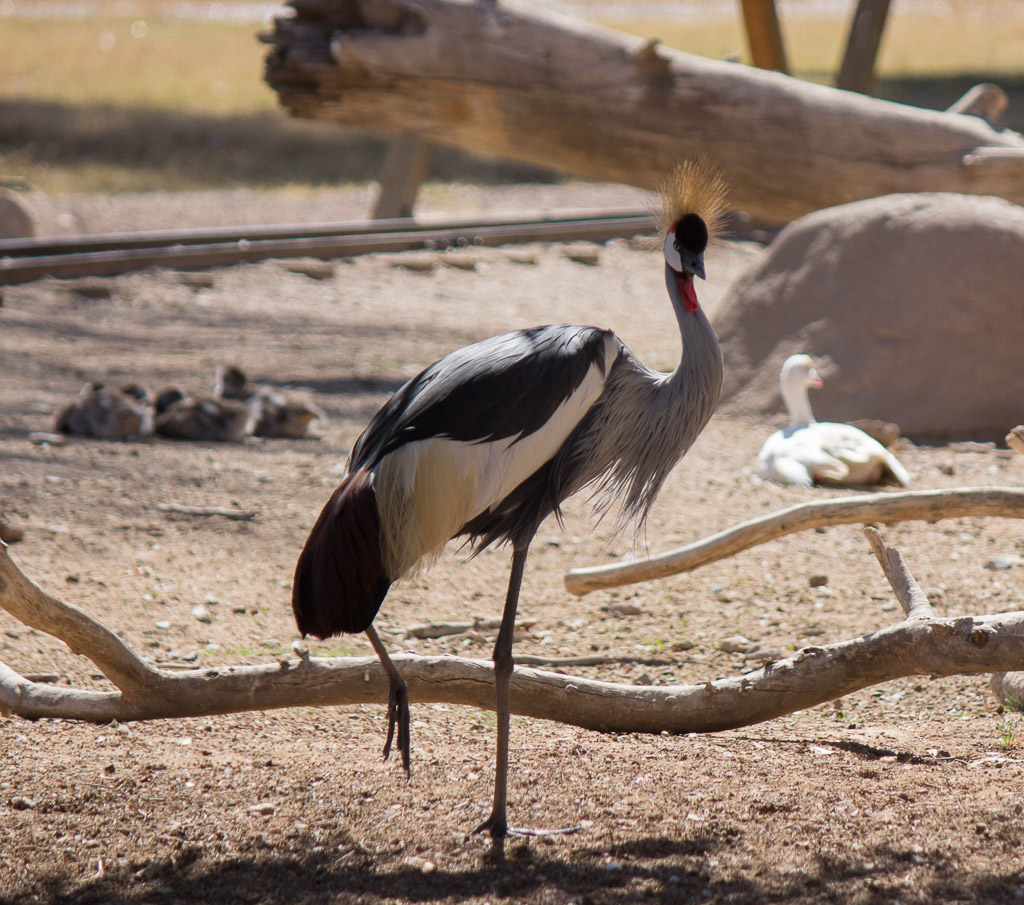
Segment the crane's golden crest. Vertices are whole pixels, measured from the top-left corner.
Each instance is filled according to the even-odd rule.
[[[721,173],[705,154],[678,163],[658,188],[660,203],[654,213],[659,233],[663,236],[681,218],[690,212],[701,217],[707,228],[710,241],[724,233],[724,222],[727,212],[727,185]]]

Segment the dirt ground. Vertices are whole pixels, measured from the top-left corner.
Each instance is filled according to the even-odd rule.
[[[577,833],[509,844],[505,863],[490,861],[488,840],[466,834],[487,815],[491,795],[494,716],[488,712],[413,703],[413,774],[408,783],[395,762],[383,763],[384,706],[294,710],[124,725],[0,719],[0,902],[93,903],[605,902],[1021,902],[1024,898],[1024,758],[1020,715],[1000,712],[982,677],[895,681],[768,724],[706,736],[607,735],[516,717],[512,729],[511,821],[540,827],[581,826]],[[206,288],[174,272],[152,271],[105,280],[110,297],[88,297],[55,280],[4,289],[0,311],[0,507],[26,534],[11,553],[35,581],[114,627],[129,645],[167,667],[274,661],[297,639],[288,599],[292,568],[308,529],[338,479],[348,449],[375,410],[399,384],[447,350],[512,327],[574,320],[612,327],[651,365],[670,370],[679,352],[657,256],[620,241],[602,248],[597,267],[571,261],[559,245],[478,250],[474,272],[438,264],[428,273],[405,269],[409,255],[374,256],[336,265],[332,277],[317,281],[278,261],[216,270]],[[857,526],[792,535],[687,575],[574,599],[562,587],[567,568],[610,560],[631,550],[577,500],[568,506],[565,531],[545,523],[528,563],[520,618],[535,620],[515,650],[552,657],[603,653],[611,662],[572,672],[626,683],[672,684],[740,674],[759,665],[718,646],[737,633],[784,653],[870,633],[901,614]],[[51,428],[55,411],[89,378],[209,391],[217,364],[238,363],[257,383],[310,388],[327,415],[320,439],[216,445],[155,440],[131,443],[76,440],[63,447],[34,445],[28,433]],[[752,467],[760,444],[776,425],[742,420],[720,412],[667,483],[640,545],[656,553],[791,503],[835,495],[762,483]],[[1011,520],[961,519],[886,528],[943,616],[1021,609],[1020,569],[1013,565],[1024,546]],[[472,560],[453,548],[432,570],[392,591],[376,623],[393,651],[488,656],[489,642],[465,635],[420,642],[403,634],[412,623],[500,614],[508,551],[489,551]],[[57,200],[53,210],[92,230],[216,222],[237,197]],[[1003,450],[965,446],[926,448],[904,444],[899,453],[919,488],[1023,484],[1024,461]],[[91,689],[109,687],[90,662],[0,613],[0,660],[20,672]],[[733,242],[710,256],[702,301],[711,310],[761,247]],[[164,502],[256,509],[250,523],[174,515],[155,509]],[[293,219],[294,198],[252,197],[252,219]],[[311,643],[313,655],[370,654],[362,636]],[[550,203],[492,188],[489,208]],[[552,203],[583,207],[591,188],[569,186]],[[472,206],[452,189],[440,201]]]

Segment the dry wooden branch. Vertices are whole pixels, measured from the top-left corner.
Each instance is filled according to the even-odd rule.
[[[864,523],[895,523],[911,520],[922,520],[932,523],[942,519],[969,516],[1024,518],[1024,490],[992,487],[882,493],[802,503],[734,526],[682,547],[643,559],[570,570],[564,577],[566,589],[578,596],[597,590],[661,578],[695,569],[771,540],[801,531],[822,526]]]
[[[476,617],[470,622],[430,622],[411,625],[405,628],[401,635],[418,639],[433,639],[462,634],[471,631],[483,632],[500,629],[501,617]],[[536,624],[536,619],[524,618],[516,622],[518,628],[528,629]]]
[[[800,710],[881,682],[912,675],[945,676],[1015,670],[1024,664],[1024,612],[988,616],[909,620],[860,638],[822,647],[812,647],[746,675],[687,686],[631,686],[577,678],[517,665],[512,681],[513,713],[604,731],[641,732],[707,732],[747,725]],[[377,658],[285,659],[270,665],[217,667],[173,673],[152,669],[137,658],[114,634],[81,611],[45,593],[23,574],[0,544],[0,606],[28,625],[54,635],[93,660],[118,685],[118,692],[89,691],[32,682],[0,662],[0,711],[28,718],[52,717],[99,722],[197,716],[295,706],[319,706],[379,702],[387,698],[387,680]],[[409,685],[411,701],[444,702],[490,709],[495,705],[491,662],[458,658],[395,656]]]
[[[1012,131],[995,129],[978,117],[915,108],[805,82],[781,74],[690,55],[511,0],[497,4],[462,0],[291,0],[295,15],[278,17],[269,36],[265,76],[283,106],[296,116],[397,133],[522,161],[604,181],[619,181],[652,190],[678,160],[707,150],[725,173],[735,206],[760,221],[783,222],[824,207],[894,192],[944,191],[997,195],[1024,203],[1024,140]]]
[[[927,596],[913,577],[902,555],[896,550],[884,544],[880,534],[873,526],[867,526],[864,531],[865,535],[900,603],[907,619],[930,619],[934,615]]]
[[[254,510],[243,510],[231,508],[206,506],[192,506],[175,503],[167,504],[157,504],[156,508],[162,512],[200,517],[222,517],[230,520],[245,521],[251,520],[259,514]]]

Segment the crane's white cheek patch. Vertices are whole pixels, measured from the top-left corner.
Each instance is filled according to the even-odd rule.
[[[674,232],[670,231],[667,235],[664,244],[664,254],[666,261],[672,269],[677,272],[681,272],[683,268],[680,253],[675,247],[675,239]]]
[[[385,566],[394,581],[411,570],[424,558],[423,566],[439,554],[446,542],[467,522],[496,505],[555,454],[603,390],[605,373],[594,365],[580,386],[562,403],[540,429],[528,435],[478,443],[436,438],[409,443],[387,456],[376,469],[374,484],[385,542]]]

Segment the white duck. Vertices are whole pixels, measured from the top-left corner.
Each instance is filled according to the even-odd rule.
[[[781,393],[790,417],[789,426],[769,436],[758,457],[758,469],[761,477],[784,483],[808,487],[817,484],[837,486],[860,486],[878,483],[888,477],[906,487],[911,476],[891,452],[860,429],[844,423],[818,422],[814,419],[807,392],[809,387],[820,388],[823,383],[807,354],[795,354],[785,360],[780,377]]]

